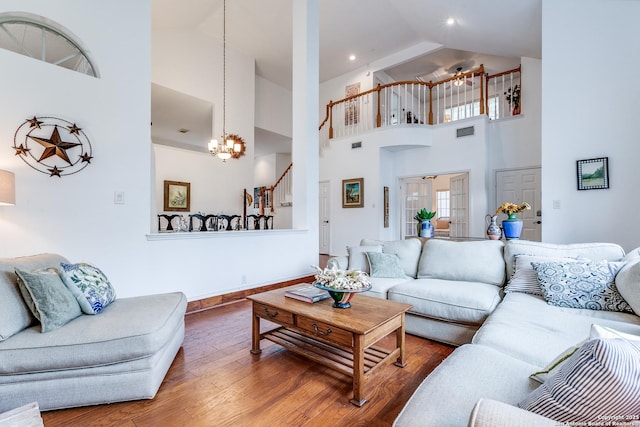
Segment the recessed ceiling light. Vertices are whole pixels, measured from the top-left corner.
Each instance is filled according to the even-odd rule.
[[[451,26],[455,24],[455,19],[453,17],[449,17],[448,19],[447,17],[446,23],[447,25]]]
[[[352,55],[349,55],[349,60],[351,61],[355,61],[356,57],[354,54],[350,54]]]

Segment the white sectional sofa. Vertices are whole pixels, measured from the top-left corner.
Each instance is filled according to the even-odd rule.
[[[180,292],[116,299],[97,315],[81,314],[62,326],[44,333],[25,302],[17,284],[16,268],[27,271],[60,266],[60,262],[69,263],[64,257],[52,253],[32,256],[0,259],[0,413],[36,401],[41,410],[48,410],[132,400],[153,398],[183,342],[184,334],[184,319],[187,303],[185,295]]]
[[[407,319],[407,332],[460,346],[423,381],[394,422],[394,426],[475,426],[479,427],[518,426],[558,426],[560,422],[520,408],[518,404],[526,405],[531,393],[552,391],[553,397],[560,390],[577,399],[584,390],[568,388],[563,376],[582,371],[574,366],[556,369],[542,385],[529,376],[544,369],[556,358],[568,349],[580,349],[564,363],[574,363],[574,358],[581,358],[587,341],[598,344],[611,342],[593,336],[594,329],[603,328],[640,337],[640,252],[635,250],[626,255],[620,246],[608,243],[558,245],[524,241],[509,241],[504,246],[499,242],[456,242],[433,239],[427,241],[422,249],[418,270],[423,278],[408,277],[405,281],[373,277],[373,295],[408,302],[415,305]],[[570,308],[548,304],[539,287],[531,287],[531,281],[537,278],[531,267],[532,255],[540,262],[570,259],[580,261],[620,261],[616,268],[622,268],[616,278],[624,276],[624,293],[619,289],[635,312],[626,312]],[[588,391],[575,414],[553,414],[556,420],[565,415],[575,425],[640,425],[640,343],[629,351],[631,368],[626,369],[624,385],[636,393],[625,402],[617,393],[624,387],[612,386],[600,395]],[[489,267],[495,259],[493,251],[499,251],[502,258],[503,281],[498,284],[498,266]],[[344,267],[345,258],[357,267],[357,254],[362,250],[350,248],[350,255],[334,261]],[[378,242],[382,250],[398,254],[396,247],[409,244],[396,242]],[[483,307],[484,313],[473,317],[466,312],[469,307]],[[490,303],[487,286],[493,286],[498,302]],[[362,240],[364,246],[378,250],[374,241]],[[478,277],[481,267],[487,269],[489,279]],[[461,271],[468,264],[475,273],[470,275]],[[610,381],[599,377],[596,383]],[[426,260],[433,255],[432,264]]]

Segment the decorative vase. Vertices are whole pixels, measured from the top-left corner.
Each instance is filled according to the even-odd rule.
[[[502,237],[502,232],[501,228],[497,224],[497,215],[493,215],[487,214],[485,218],[485,222],[487,223],[488,227],[486,232],[487,236],[490,240],[498,240]]]
[[[371,289],[371,285],[361,289],[357,289],[341,290],[325,286],[322,284],[314,282],[314,286],[320,289],[326,290],[334,301],[332,307],[344,309],[352,307],[350,302],[355,294],[358,293],[367,291]]]
[[[519,239],[522,231],[523,225],[523,221],[517,218],[515,214],[509,214],[508,219],[502,220],[502,227],[504,234],[506,240],[512,240]]]
[[[430,238],[434,237],[435,231],[435,230],[430,220],[424,220],[420,222],[419,227],[420,225],[419,232],[419,236],[422,237],[426,238]]]

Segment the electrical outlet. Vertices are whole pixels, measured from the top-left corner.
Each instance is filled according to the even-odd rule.
[[[114,204],[118,204],[122,205],[125,204],[125,193],[122,191],[115,191],[114,194]]]
[[[241,283],[242,285],[246,285],[247,283],[247,277],[246,275],[242,275],[241,278]]]
[[[553,200],[553,209],[559,209],[561,208],[561,204],[560,200]]]

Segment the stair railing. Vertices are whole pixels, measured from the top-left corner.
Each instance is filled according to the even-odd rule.
[[[336,101],[330,101],[326,107],[325,117],[319,127],[321,144],[326,144],[330,139],[359,134],[376,128],[399,125],[432,125],[487,114],[493,119],[515,114],[519,114],[520,67],[488,77],[482,64],[478,68],[437,82],[407,81],[379,85],[373,89]],[[515,109],[515,99],[512,93],[510,104],[506,99],[509,88],[518,89],[517,95],[518,109]],[[505,109],[502,114],[494,115],[497,108]]]

